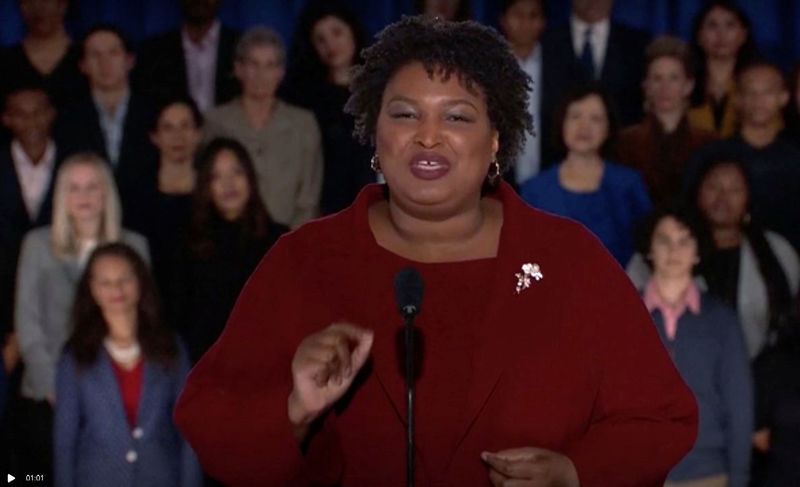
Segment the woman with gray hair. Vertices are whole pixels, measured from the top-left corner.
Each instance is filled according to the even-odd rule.
[[[121,228],[121,214],[118,194],[108,164],[93,153],[80,153],[70,157],[63,162],[56,176],[53,203],[52,225],[30,231],[23,240],[20,254],[15,306],[15,327],[24,368],[21,387],[22,398],[14,422],[17,426],[18,456],[21,460],[20,471],[43,473],[48,479],[52,455],[52,407],[54,403],[55,373],[62,348],[70,334],[69,316],[76,285],[91,252],[99,244],[118,241],[131,245],[145,260],[150,259],[145,237]]]
[[[259,190],[271,217],[276,221],[294,228],[318,215],[323,165],[320,132],[313,114],[281,100],[275,95],[285,73],[285,50],[282,40],[276,32],[264,26],[256,26],[246,32],[237,44],[234,72],[242,87],[241,96],[212,110],[207,114],[204,136],[206,142],[218,137],[232,138],[242,143],[248,150],[254,162],[257,175]]]

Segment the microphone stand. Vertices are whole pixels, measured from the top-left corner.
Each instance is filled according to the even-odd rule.
[[[405,366],[407,401],[406,399],[407,411],[407,487],[414,487],[414,383],[415,379],[414,362],[415,353],[414,346],[414,327],[413,323],[416,309],[411,312],[404,310],[403,314],[405,325]]]

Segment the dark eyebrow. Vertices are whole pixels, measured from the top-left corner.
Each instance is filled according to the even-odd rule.
[[[443,104],[447,107],[464,104],[469,106],[473,108],[474,110],[479,111],[477,106],[469,100],[462,98],[456,98],[458,99],[448,100]],[[398,101],[408,103],[413,105],[417,105],[416,100],[402,95],[395,95],[386,102],[387,104]]]

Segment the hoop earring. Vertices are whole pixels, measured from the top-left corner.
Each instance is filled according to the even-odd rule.
[[[490,163],[487,175],[488,182],[491,184],[494,184],[500,175],[500,166],[496,159]]]
[[[377,153],[375,153],[372,157],[370,161],[370,167],[374,172],[379,173],[381,172],[380,162]]]

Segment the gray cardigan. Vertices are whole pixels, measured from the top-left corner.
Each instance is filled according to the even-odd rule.
[[[769,321],[769,304],[766,285],[758,269],[758,265],[753,249],[747,240],[743,239],[741,245],[739,273],[739,282],[737,292],[737,311],[750,358],[755,358],[766,343]],[[790,291],[793,297],[797,295],[800,282],[800,265],[797,254],[787,240],[778,234],[770,231],[765,231],[765,237],[780,264],[787,279]],[[635,254],[627,266],[627,273],[637,288],[641,289],[650,277],[650,270],[640,254]],[[705,281],[701,279],[698,284],[702,290],[707,288]]]
[[[25,366],[22,378],[21,391],[23,397],[39,400],[55,396],[55,371],[63,347],[71,332],[70,315],[77,284],[83,271],[77,259],[60,259],[52,253],[50,226],[34,229],[26,234],[22,244],[17,277],[14,324],[19,343],[21,356]],[[138,234],[123,230],[119,241],[132,246],[149,264],[149,250],[145,238]]]

